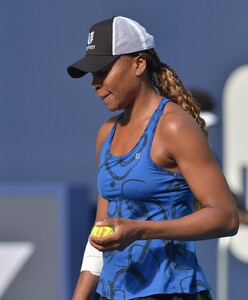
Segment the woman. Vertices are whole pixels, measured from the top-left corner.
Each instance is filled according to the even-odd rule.
[[[104,238],[90,237],[85,251],[83,265],[73,299],[78,300],[89,299],[96,287],[102,299],[201,299],[210,299],[209,286],[196,258],[194,240],[208,239],[237,234],[238,226],[238,215],[227,183],[209,147],[204,120],[200,116],[200,112],[190,93],[186,90],[175,72],[167,65],[160,61],[154,49],[154,40],[139,23],[124,17],[115,17],[91,26],[85,57],[67,68],[71,77],[81,77],[90,71],[93,77],[92,86],[98,96],[110,111],[123,110],[121,114],[111,118],[102,125],[98,134],[96,146],[96,154],[99,165],[98,184],[99,194],[96,217],[97,226],[114,225],[115,233]],[[198,203],[199,209],[195,209],[194,203]],[[101,264],[103,252],[103,269]]]

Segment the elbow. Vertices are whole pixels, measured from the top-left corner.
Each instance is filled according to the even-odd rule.
[[[239,223],[239,216],[237,212],[236,212],[231,215],[233,216],[229,216],[228,221],[225,227],[225,236],[233,236],[237,234],[238,233],[239,225],[240,221]]]
[[[234,226],[230,227],[230,230],[229,228],[227,236],[233,236],[237,234],[238,232],[239,226],[239,222],[236,222],[238,223]]]

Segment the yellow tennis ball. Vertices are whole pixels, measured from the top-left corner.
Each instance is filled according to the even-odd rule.
[[[112,226],[100,226],[94,225],[91,231],[91,235],[92,235],[96,237],[105,237],[115,232],[114,231],[114,230]]]

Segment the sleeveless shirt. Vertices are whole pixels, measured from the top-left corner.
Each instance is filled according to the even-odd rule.
[[[179,218],[192,213],[194,209],[193,204],[194,197],[182,174],[169,171],[160,167],[153,162],[150,154],[152,142],[157,125],[168,99],[163,98],[150,119],[141,137],[131,151],[121,156],[112,155],[110,149],[118,121],[122,118],[123,114],[118,116],[108,136],[102,146],[99,156],[100,162],[98,176],[98,189],[101,196],[108,201],[108,216],[115,218],[127,218],[139,220],[167,220]],[[195,243],[191,241],[184,241],[153,239],[151,240],[137,240],[122,251],[111,251],[103,253],[104,264],[98,283],[97,292],[102,296],[112,300],[121,300],[147,296],[157,294],[186,293],[196,293],[203,290],[210,289],[202,270],[198,263],[195,252]]]

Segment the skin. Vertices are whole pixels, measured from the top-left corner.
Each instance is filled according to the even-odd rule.
[[[97,225],[115,225],[115,233],[103,238],[89,237],[90,244],[102,252],[113,250],[123,250],[135,240],[150,239],[200,240],[233,235],[237,233],[239,222],[237,210],[227,183],[213,155],[206,138],[198,125],[188,113],[174,103],[168,103],[165,108],[157,127],[151,150],[151,158],[157,165],[170,171],[182,173],[195,196],[201,204],[202,208],[190,215],[174,220],[150,221],[107,218],[108,202],[99,195],[95,221]],[[93,73],[92,86],[98,96],[110,111],[124,109],[124,116],[117,125],[111,148],[111,153],[120,156],[130,151],[138,141],[150,118],[162,98],[154,89],[147,74],[146,67],[146,61],[139,56],[133,57],[124,55],[120,57],[106,73]],[[97,284],[97,277],[87,272],[81,272],[73,300],[85,300]],[[96,148],[97,160],[102,145],[116,120],[112,118],[101,126],[97,137]]]

